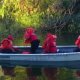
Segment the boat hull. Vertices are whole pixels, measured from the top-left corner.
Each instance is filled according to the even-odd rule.
[[[0,54],[0,65],[5,66],[11,67],[16,66],[32,67],[47,67],[62,68],[63,67],[76,69],[80,69],[80,52],[73,52],[71,53],[64,53],[50,54]]]

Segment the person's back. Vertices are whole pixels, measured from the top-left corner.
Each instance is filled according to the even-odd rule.
[[[80,35],[79,35],[75,42],[76,47],[77,47],[75,51],[78,52],[80,52]]]
[[[42,47],[45,53],[53,53],[57,52],[56,41],[56,37],[57,39],[56,35],[53,35],[49,33],[49,37],[47,33],[47,36],[44,42]]]
[[[5,38],[6,39],[2,40],[0,48],[2,53],[7,53],[12,52],[11,48],[12,50],[12,43],[9,39]]]

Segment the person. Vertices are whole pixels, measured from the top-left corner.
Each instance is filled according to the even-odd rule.
[[[52,35],[51,33],[48,33],[45,40],[44,41],[44,42],[42,47],[45,54],[50,54],[57,53],[56,41],[57,37],[56,35]],[[57,70],[57,68],[51,68],[45,67],[47,68],[43,68],[43,74],[46,76],[48,80],[56,80]]]
[[[30,27],[28,28],[27,28],[24,34],[25,44],[31,44],[30,52],[29,55],[31,53],[32,54],[36,53],[39,46],[40,41],[39,40],[36,34],[35,33],[35,29],[31,27]],[[27,68],[26,71],[28,75],[29,80],[37,80],[37,76],[40,76],[41,74],[41,68],[35,68],[37,67],[33,68]]]
[[[13,47],[13,43],[12,42],[13,38],[10,34],[9,36],[1,41],[0,52],[3,53],[11,53],[15,51]],[[15,75],[14,71],[14,67],[12,67],[2,66],[2,69],[4,73],[4,75],[8,75],[13,76]]]
[[[50,34],[52,33],[48,33],[42,47],[45,53],[56,53],[57,52],[56,41],[57,36],[55,35]]]
[[[36,53],[36,51],[39,45],[40,41],[35,33],[35,32],[34,28],[30,28],[32,27],[28,28],[27,28],[24,35],[25,43],[25,44],[29,44],[30,42],[31,46],[30,51],[32,53]]]
[[[75,52],[80,52],[80,35],[79,35],[75,42],[75,44],[77,47],[75,50]],[[76,70],[76,74],[79,78],[80,76],[80,70]]]
[[[75,51],[78,52],[80,52],[80,35],[79,35],[75,42],[75,44],[77,47]]]
[[[13,39],[10,34],[9,36],[1,41],[1,44],[0,48],[2,53],[9,53],[14,52],[13,45],[13,41],[12,43]]]

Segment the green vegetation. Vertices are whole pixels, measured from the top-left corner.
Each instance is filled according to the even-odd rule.
[[[46,32],[51,31],[49,32],[60,34],[61,32],[64,33],[78,33],[80,32],[80,28],[79,24],[80,26],[79,18],[80,20],[79,16],[80,12],[79,10],[80,6],[78,5],[80,5],[80,1],[78,0],[0,0],[0,33],[2,33],[3,35],[4,32],[8,34],[10,33],[14,35],[17,33],[18,33],[18,31],[23,29],[27,27],[28,26],[33,26],[37,28],[39,28],[44,32],[42,33]]]

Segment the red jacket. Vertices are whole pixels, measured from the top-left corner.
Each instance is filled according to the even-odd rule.
[[[44,52],[49,53],[53,53],[57,52],[56,42],[53,36],[54,35],[51,36],[46,38],[46,40],[44,42],[42,48],[43,46]]]
[[[35,33],[31,33],[25,32],[24,36],[25,40],[25,43],[31,43],[33,41],[38,39],[37,35]]]
[[[80,48],[80,38],[79,38],[75,41],[75,45]]]
[[[12,47],[12,41],[6,38],[3,40],[2,40],[1,44],[1,48],[4,49],[11,49]]]

